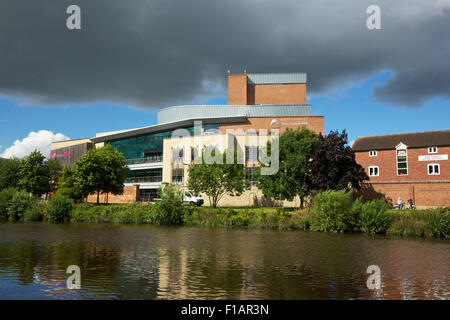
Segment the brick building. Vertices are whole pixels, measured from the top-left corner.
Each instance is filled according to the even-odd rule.
[[[363,187],[362,194],[366,199],[383,197],[393,204],[397,203],[399,196],[405,203],[408,199],[412,199],[417,207],[450,206],[450,164],[448,157],[450,150],[450,130],[439,131],[421,132],[378,136],[358,137],[352,147],[355,152],[356,161],[363,167],[369,177],[369,181]]]

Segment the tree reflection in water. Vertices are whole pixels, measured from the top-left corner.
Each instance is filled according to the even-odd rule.
[[[446,240],[402,239],[382,236],[374,237],[363,235],[338,235],[301,232],[174,227],[134,226],[95,224],[65,224],[57,225],[41,223],[8,224],[0,224],[0,298],[107,298],[130,299],[373,299],[394,299],[409,298],[430,299],[449,298],[450,277],[449,270],[450,245]],[[366,288],[366,268],[372,264],[378,264],[382,271],[382,289],[375,292]],[[70,265],[78,265],[81,269],[81,290],[67,290],[66,285],[66,268]]]

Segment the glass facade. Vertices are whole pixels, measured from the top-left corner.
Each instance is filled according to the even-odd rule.
[[[133,170],[129,171],[126,178],[126,183],[132,183],[153,182],[161,182],[162,180],[162,168],[159,168],[155,169]]]
[[[138,159],[148,159],[149,162],[156,161],[162,161],[163,145],[163,140],[171,137],[174,130],[173,130],[163,132],[153,133],[146,135],[118,140],[110,142],[112,146],[122,152],[127,160]],[[219,126],[218,124],[208,124],[203,126],[202,134],[210,134],[214,132],[218,132]],[[194,135],[194,127],[184,128],[189,131],[191,135]]]

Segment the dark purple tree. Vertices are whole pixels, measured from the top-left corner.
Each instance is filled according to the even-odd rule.
[[[344,189],[348,190],[353,188],[359,190],[362,181],[369,179],[362,166],[356,163],[354,152],[348,144],[348,139],[347,134],[344,129],[341,134],[337,129],[336,131],[332,131],[326,136],[320,135],[318,145],[309,164],[309,168],[308,183],[311,190],[322,191],[330,189],[337,190]]]

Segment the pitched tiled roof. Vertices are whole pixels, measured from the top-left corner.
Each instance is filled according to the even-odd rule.
[[[353,151],[366,151],[373,150],[394,149],[398,144],[402,142],[409,148],[440,146],[450,146],[450,130],[443,130],[441,131],[436,131],[422,132],[399,134],[362,137],[357,137],[352,147]]]

